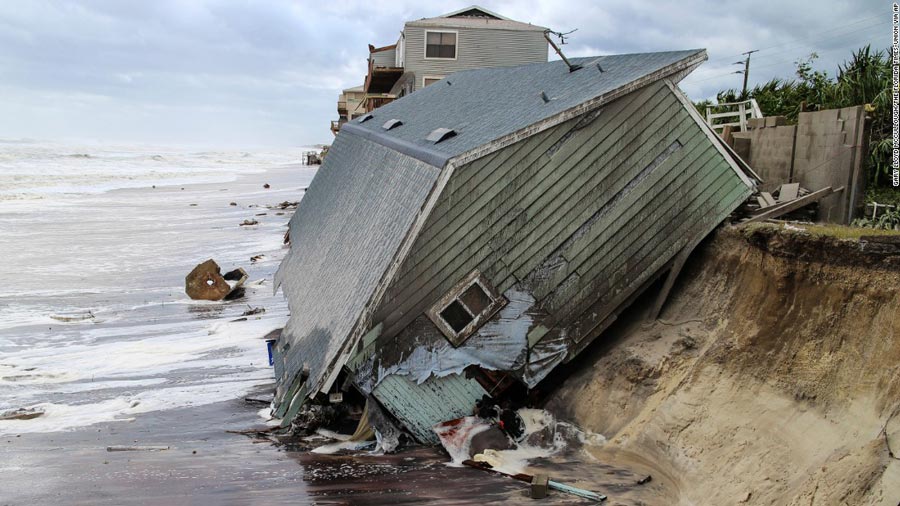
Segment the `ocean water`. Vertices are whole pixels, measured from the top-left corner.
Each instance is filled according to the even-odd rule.
[[[282,239],[291,210],[270,208],[281,201],[299,201],[316,171],[300,164],[304,148],[261,151],[211,151],[133,146],[78,146],[46,143],[0,141],[0,410],[37,407],[46,414],[31,420],[0,421],[0,434],[64,431],[100,422],[131,420],[142,413],[206,404],[235,398],[273,380],[262,335],[285,324],[288,310],[281,293],[273,294],[271,277],[285,251]],[[243,266],[250,276],[246,297],[232,302],[197,302],[184,295],[184,277],[198,262],[214,258],[224,271]],[[266,313],[240,320],[248,307],[265,307]],[[238,224],[253,217],[260,225],[245,228]],[[264,255],[258,262],[250,262],[254,255]]]

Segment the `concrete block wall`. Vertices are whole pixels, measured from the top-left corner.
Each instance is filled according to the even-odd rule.
[[[785,117],[769,117],[749,120],[749,131],[733,133],[735,144],[749,140],[749,150],[745,146],[743,152],[749,152],[747,162],[765,182],[759,186],[761,191],[774,192],[782,183],[795,182],[812,192],[830,185],[834,189],[844,187],[843,191],[825,198],[819,204],[819,217],[821,221],[837,223],[848,223],[850,209],[857,207],[862,200],[865,178],[862,169],[862,158],[865,148],[863,144],[865,124],[865,114],[862,106],[839,109],[800,113],[797,125],[786,125]]]
[[[849,209],[858,205],[862,198],[864,181],[861,164],[864,145],[865,112],[861,106],[805,113],[799,114],[795,144],[794,165],[792,182],[798,182],[804,187],[813,190],[828,186],[834,189],[844,187],[843,191],[825,198],[819,202],[819,216],[822,221],[838,223],[847,223],[849,219]]]
[[[783,183],[791,181],[791,172],[793,160],[794,138],[797,127],[793,125],[783,126],[786,122],[784,117],[777,116],[750,120],[750,130],[733,134],[734,139],[749,139],[749,158],[747,162],[764,181],[760,186],[760,190],[770,192],[774,191]]]

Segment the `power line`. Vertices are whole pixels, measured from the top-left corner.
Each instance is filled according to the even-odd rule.
[[[885,22],[879,23],[856,30],[808,42],[792,45],[780,51],[759,56],[759,58],[764,59],[775,57],[787,53],[795,51],[800,48],[807,47],[807,46],[816,42],[840,40],[861,33],[868,32],[873,28],[889,24],[890,20]]]
[[[758,69],[762,68],[766,68],[787,63],[794,63],[796,56],[786,60],[780,60],[773,62],[765,62],[762,64],[757,64],[754,68]],[[735,74],[736,73],[741,73],[741,71],[733,71],[730,72],[719,74],[702,79],[698,79],[694,80],[689,77],[685,79],[695,83],[703,82]],[[796,49],[790,49],[767,55],[757,56],[758,59],[766,60],[767,59],[794,51]],[[834,48],[817,51],[825,54],[840,50],[845,52],[848,48],[842,47],[840,48]],[[850,35],[853,35],[858,32],[844,34],[838,38]],[[878,23],[881,24],[888,24],[886,23]]]
[[[816,36],[837,31],[843,31],[852,26],[876,19],[884,21],[884,16],[874,16],[869,18],[865,18],[852,22],[846,23],[840,27],[828,30],[818,32]],[[781,43],[760,49],[761,52],[787,45],[799,42],[814,42],[806,38],[795,38]],[[708,60],[709,63],[731,59],[743,55],[739,53],[726,56],[718,57]],[[882,22],[872,26],[862,27],[862,29],[867,29],[879,25],[886,24],[886,22]],[[826,37],[822,39],[817,39],[813,41],[825,40],[830,37]]]

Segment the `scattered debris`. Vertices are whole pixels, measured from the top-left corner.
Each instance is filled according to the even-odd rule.
[[[598,502],[606,501],[607,496],[565,484],[548,479],[547,488],[567,493]],[[532,483],[535,477],[524,473],[509,474],[498,471],[494,469],[486,462],[477,462],[473,460],[466,460],[462,464],[475,468],[507,476],[517,480]]]
[[[95,315],[91,311],[87,311],[89,312],[84,313],[68,315],[49,315],[52,319],[63,322],[73,322],[80,321],[91,320],[95,319]]]
[[[243,400],[249,404],[256,404],[268,406],[272,403],[273,398],[258,398],[248,397]]]
[[[549,476],[544,474],[536,474],[532,477],[531,486],[531,499],[544,499],[547,495],[549,483]]]
[[[776,205],[777,203],[776,199],[768,192],[759,192],[757,199],[761,209],[762,209]]]
[[[242,316],[250,316],[260,314],[262,314],[266,312],[265,308],[261,307],[255,307],[257,308],[249,307],[251,308],[243,312]]]
[[[223,275],[223,278],[228,281],[238,281],[244,279],[245,281],[248,276],[247,272],[242,268],[237,268]]]
[[[327,149],[323,149],[322,153],[318,153],[314,151],[308,151],[303,154],[303,164],[308,165],[321,165],[325,153],[327,153]]]
[[[45,410],[38,408],[19,408],[0,412],[0,421],[17,420],[30,420],[41,416],[45,414]]]
[[[648,483],[652,481],[652,475],[648,475],[645,477],[640,479],[635,483],[638,485],[642,485]]]
[[[773,219],[818,201],[827,196],[840,191],[843,191],[843,187],[833,191],[830,186],[801,197],[763,209],[762,211],[742,223],[746,224],[769,219]]]
[[[268,189],[270,188],[270,184],[266,183],[263,186],[263,188]]]
[[[279,209],[283,210],[290,209],[295,209],[299,205],[299,201],[289,202],[291,201],[284,201],[280,203],[273,206],[269,206],[270,209]]]
[[[189,206],[194,207],[198,205],[199,204],[194,203],[190,203],[192,204],[189,204]]]
[[[163,451],[171,449],[169,446],[109,446],[105,449],[109,452],[137,451]]]
[[[219,265],[213,260],[209,259],[195,267],[185,278],[185,291],[190,298],[196,300],[218,300],[238,298],[243,294],[243,285],[247,278],[246,272],[241,268],[233,270],[226,274],[227,278],[222,276]],[[228,280],[235,281],[231,285]]]
[[[232,206],[236,206],[239,205],[235,202],[230,202],[229,205]]]
[[[266,255],[260,254],[259,255],[255,255],[250,258],[251,263],[255,263],[260,260],[266,257],[264,256]]]
[[[241,224],[240,222],[240,226],[254,226],[259,224],[258,220],[252,219],[245,219]]]
[[[266,213],[259,213],[254,216],[265,216],[268,214]]]
[[[779,195],[778,199],[780,203],[791,201],[799,197],[800,187],[799,183],[790,183],[788,184],[782,184],[779,190]]]

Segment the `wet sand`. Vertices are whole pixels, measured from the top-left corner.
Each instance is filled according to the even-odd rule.
[[[525,484],[472,469],[446,467],[447,458],[435,449],[420,447],[392,455],[320,455],[274,445],[270,442],[228,432],[264,427],[257,413],[260,406],[237,400],[184,409],[148,413],[129,422],[96,425],[70,432],[9,436],[2,439],[0,481],[0,505],[19,505],[43,503],[66,504],[120,505],[124,504],[187,505],[253,504],[258,505],[298,504],[474,504],[527,501]],[[169,446],[170,450],[108,452],[107,446]]]

